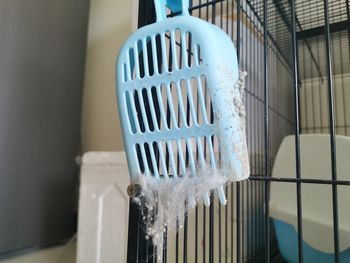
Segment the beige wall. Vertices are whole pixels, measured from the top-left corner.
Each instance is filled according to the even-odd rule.
[[[88,37],[87,56],[85,74],[85,81],[83,101],[82,126],[82,151],[104,151],[119,150],[123,149],[123,145],[117,109],[115,90],[115,63],[116,57],[121,46],[131,32],[137,16],[137,6],[136,1],[114,0],[91,0]]]
[[[303,80],[300,93],[301,125],[302,131],[304,133],[329,133],[328,98],[329,98],[326,77],[322,83],[319,78],[309,79]],[[334,106],[336,130],[336,134],[341,135],[350,136],[350,105],[346,102],[350,101],[350,89],[348,88],[350,83],[350,73],[333,76],[334,94]]]

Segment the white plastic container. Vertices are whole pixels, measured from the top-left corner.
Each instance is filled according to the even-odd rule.
[[[304,252],[304,262],[334,262],[333,224],[332,185],[302,183],[302,209]],[[271,183],[270,212],[274,222],[279,248],[281,253],[288,262],[297,262],[297,204],[296,183]],[[331,180],[331,164],[330,141],[329,135],[317,135],[301,135],[300,139],[301,167],[301,177],[304,179],[312,179]],[[350,186],[338,186],[339,233],[340,249],[341,262],[350,262],[350,211],[349,207],[350,193]],[[295,163],[295,136],[288,136],[283,140],[276,157],[272,173],[272,177],[287,178],[296,178]],[[350,138],[343,136],[336,136],[337,172],[337,180],[350,180]]]
[[[126,262],[127,248],[129,198],[126,191],[129,181],[129,176],[125,154],[124,152],[89,152],[84,155],[82,159],[80,196],[79,205],[78,239],[77,254],[77,263],[105,263]]]

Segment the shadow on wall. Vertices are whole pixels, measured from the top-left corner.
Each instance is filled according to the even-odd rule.
[[[122,140],[116,101],[115,82],[115,63],[118,52],[122,44],[127,38],[132,30],[133,19],[137,19],[137,1],[109,0],[92,0],[91,3],[87,50],[83,104],[82,129],[82,151],[108,151],[123,150],[123,144]]]

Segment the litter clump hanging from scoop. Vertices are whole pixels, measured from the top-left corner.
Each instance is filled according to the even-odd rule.
[[[142,212],[144,222],[145,220],[146,232],[149,238],[152,238],[154,245],[159,246],[163,243],[163,233],[165,229],[171,230],[175,230],[179,217],[183,217],[188,210],[195,207],[200,200],[203,200],[203,196],[219,186],[225,185],[227,178],[225,178],[220,170],[215,170],[210,167],[204,167],[198,170],[198,176],[193,176],[189,175],[182,178],[175,178],[171,180],[160,180],[147,176],[140,176],[139,183],[141,189],[139,197],[134,198],[134,201],[138,203]],[[181,223],[178,227],[182,228]]]

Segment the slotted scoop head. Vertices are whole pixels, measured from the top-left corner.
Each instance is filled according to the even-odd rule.
[[[235,49],[231,40],[223,31],[213,25],[188,14],[188,1],[155,1],[157,22],[139,29],[129,37],[120,51],[117,63],[117,92],[119,111],[130,175],[132,183],[137,183],[139,176],[152,176],[161,180],[178,180],[186,176],[200,176],[201,169],[219,171],[227,181],[236,181],[246,179],[249,175],[249,166],[244,123],[244,112],[241,92],[235,84],[239,74]],[[166,18],[165,3],[174,12],[183,12],[178,17]],[[221,203],[227,203],[222,184],[217,189]],[[205,204],[210,204],[209,192],[203,196]]]

